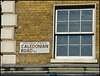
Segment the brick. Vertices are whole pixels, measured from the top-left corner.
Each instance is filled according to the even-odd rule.
[[[99,1],[84,1],[80,0],[82,1],[20,1],[16,2],[16,14],[18,14],[18,28],[16,28],[15,35],[15,37],[18,43],[17,46],[17,54],[16,52],[18,63],[16,64],[33,64],[31,65],[36,64],[50,64],[50,60],[52,55],[53,40],[53,10],[54,4],[80,4],[80,3],[84,4],[91,3],[96,3],[97,5],[97,7],[96,14],[97,12],[96,21],[97,19],[96,24],[97,24],[96,27],[97,31],[96,32],[96,37],[97,39],[96,44],[97,48],[96,46],[96,51],[100,50],[99,49],[99,22],[98,23],[99,15]],[[37,55],[33,54],[29,55],[30,54],[24,55],[22,54],[21,56],[19,53],[19,43],[22,41],[34,41],[32,42],[37,41],[49,41],[51,43],[50,46],[50,55],[42,54],[44,55],[40,54],[35,54]],[[98,57],[98,52],[97,54],[97,59]],[[70,71],[69,73],[71,73]],[[22,60],[24,61],[21,61]]]

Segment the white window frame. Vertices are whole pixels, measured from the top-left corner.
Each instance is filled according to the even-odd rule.
[[[65,12],[65,9],[59,9],[61,10],[57,9],[59,10],[53,10],[56,12],[53,14],[56,14],[55,18],[56,16],[56,18],[53,19],[55,19],[54,23],[55,21],[54,27],[54,31],[53,29],[54,33],[54,37],[56,33],[57,34],[68,34],[66,35],[75,34],[80,34],[78,35],[82,34],[86,34],[84,35],[89,34],[93,35],[92,38],[93,39],[92,42],[92,56],[58,56],[56,55],[57,53],[56,45],[57,47],[56,43],[57,44],[56,40],[57,42],[57,35],[54,40],[53,38],[55,44],[54,47],[55,47],[54,52],[55,50],[55,55],[54,53],[55,59],[95,59],[96,54],[95,56],[96,46],[96,8],[92,9],[68,9],[71,10],[93,10],[93,17],[92,30],[94,31],[90,32],[57,32],[57,16],[57,11],[63,11],[64,10]],[[95,6],[96,6],[96,5],[95,4]],[[69,16],[69,15],[68,14],[68,16]],[[81,23],[81,22],[80,21],[80,23]],[[68,26],[69,26],[69,25],[68,24]],[[80,28],[81,28],[81,27],[80,26]],[[54,58],[54,57],[53,57],[53,58]]]

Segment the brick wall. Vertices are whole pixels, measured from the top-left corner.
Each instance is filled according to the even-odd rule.
[[[18,0],[16,3],[16,13],[18,16],[18,25],[17,23],[18,27],[15,30],[15,39],[17,43],[16,53],[17,61],[16,59],[17,64],[50,64],[50,60],[52,57],[53,38],[53,11],[54,7],[53,9],[54,4],[81,4],[92,3],[96,3],[97,7],[96,8],[96,58],[99,58],[99,1],[92,1],[94,0],[84,1],[80,0],[76,1],[72,0],[74,1],[67,1],[63,0],[57,1],[51,1],[49,0],[45,1],[39,0],[41,1],[32,0],[34,1],[22,1]],[[32,42],[39,42],[46,41],[50,42],[50,53],[48,54],[21,54],[19,53],[20,49],[20,42],[27,42],[25,41]]]

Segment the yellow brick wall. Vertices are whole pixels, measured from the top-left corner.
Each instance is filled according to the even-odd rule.
[[[57,0],[52,1],[54,0],[41,1],[43,0],[38,1],[34,0],[26,1],[23,0],[23,1],[18,0],[16,3],[16,13],[18,16],[18,26],[15,30],[15,39],[17,42],[16,54],[17,58],[16,59],[17,64],[50,64],[50,60],[52,57],[53,38],[53,11],[54,7],[53,9],[54,4],[81,4],[92,3],[96,3],[97,7],[96,12],[96,58],[99,58],[99,1],[93,0],[89,1],[91,0],[83,0],[85,1],[81,0],[80,1],[74,0],[70,1],[61,0],[57,1]],[[32,42],[39,42],[46,41],[50,42],[50,53],[48,54],[21,54],[19,53],[20,49],[20,42],[27,42],[25,41]]]

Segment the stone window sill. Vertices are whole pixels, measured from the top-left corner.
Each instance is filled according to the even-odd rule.
[[[97,59],[51,59],[51,63],[97,63]]]

